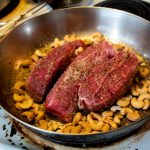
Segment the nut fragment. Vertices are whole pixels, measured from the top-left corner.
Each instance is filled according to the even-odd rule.
[[[35,56],[36,55],[39,57],[45,57],[46,55],[47,54],[39,50],[36,50],[35,52]]]
[[[117,111],[121,111],[121,107],[119,106],[112,106],[111,109],[111,111],[116,112]]]
[[[81,126],[79,124],[78,126],[74,126],[71,131],[71,133],[75,133],[74,134],[80,133],[81,130]]]
[[[139,76],[143,78],[145,78],[149,75],[150,71],[148,67],[144,67],[140,66],[138,70]]]
[[[137,112],[139,111],[135,111],[132,113],[128,113],[127,115],[127,119],[129,119],[131,121],[135,121],[141,118],[139,113]]]
[[[45,120],[40,120],[39,123],[40,126],[39,127],[46,130],[48,129],[48,122]]]
[[[121,115],[117,115],[115,116],[113,121],[119,125],[121,124],[121,119],[124,117]]]
[[[44,119],[45,115],[44,111],[39,110],[37,113],[36,121],[38,121]]]
[[[25,59],[24,61],[23,59],[21,66],[25,67],[29,67],[33,62],[32,59]]]

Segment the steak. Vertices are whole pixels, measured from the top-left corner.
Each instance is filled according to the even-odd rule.
[[[79,100],[78,105],[80,109],[87,109],[93,111],[101,111],[105,108],[110,107],[113,103],[114,105],[115,101],[126,93],[128,89],[131,84],[136,72],[138,64],[138,60],[135,54],[132,52],[127,53],[122,51],[115,55],[112,59],[107,62],[98,65],[94,67],[90,74],[88,76],[85,82],[82,83],[80,87],[78,92]]]
[[[62,46],[55,48],[50,52],[49,51],[48,55],[40,60],[39,61],[31,72],[31,73],[26,83],[26,87],[30,94],[32,98],[34,98],[36,102],[41,102],[49,86],[53,86],[51,85],[54,79],[57,76],[66,69],[66,68],[71,62],[73,58],[75,50],[79,47],[85,47],[84,43],[80,40],[78,40],[76,41],[67,43]]]
[[[70,122],[73,118],[78,104],[78,90],[80,85],[86,78],[93,68],[95,66],[102,63],[102,62],[107,61],[112,58],[115,54],[115,53],[112,47],[107,41],[103,41],[103,42],[96,44],[93,45],[89,47],[83,52],[78,56],[75,59],[69,66],[67,69],[61,76],[52,89],[48,94],[46,98],[46,102],[45,105],[46,111],[56,116],[60,119],[66,122]]]

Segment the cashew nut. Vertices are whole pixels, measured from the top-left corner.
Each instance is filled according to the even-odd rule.
[[[140,66],[138,70],[139,76],[143,78],[145,78],[149,75],[150,71],[148,67],[144,67]]]
[[[19,102],[23,102],[25,100],[25,96],[23,95],[21,95],[14,93],[13,97],[14,101]]]
[[[23,60],[21,65],[23,66],[21,67],[28,67],[33,63],[32,59],[27,59]]]
[[[93,41],[89,39],[83,39],[84,44],[89,46],[89,45],[93,44]]]
[[[74,134],[80,133],[81,130],[81,126],[79,124],[78,126],[74,126],[71,131],[71,133],[75,133]]]
[[[52,121],[48,122],[48,130],[51,131],[56,131],[58,128],[58,126],[59,128],[61,123],[57,122],[58,121],[50,120]]]
[[[150,104],[150,100],[148,99],[144,99],[144,105],[143,110],[147,110],[149,108]]]
[[[34,102],[33,106],[32,106],[35,114],[36,116],[39,109],[39,104],[35,104]]]
[[[133,113],[133,110],[129,108],[125,107],[126,108],[122,108],[120,112],[122,114],[120,115],[125,115],[129,113]]]
[[[139,101],[137,98],[132,98],[131,100],[131,104],[134,108],[139,109],[143,108],[144,106],[144,102],[143,101]]]
[[[88,122],[81,121],[80,120],[78,124],[82,126],[82,128],[85,128],[83,129],[82,129],[80,133],[82,134],[86,134],[90,133],[92,129],[91,128]]]
[[[110,119],[106,119],[103,121],[111,126],[111,129],[117,129],[118,127],[116,123]]]
[[[65,127],[62,132],[65,133],[71,133],[71,130],[75,127],[73,126],[67,126],[69,127]]]
[[[83,48],[81,47],[80,47],[75,50],[75,54],[76,56],[83,52]]]
[[[39,50],[36,50],[35,52],[35,56],[36,55],[39,57],[45,57],[46,55],[47,54]]]
[[[25,82],[21,81],[20,81],[16,82],[16,83],[13,89],[14,93],[20,94],[24,94],[23,88],[25,88]]]
[[[48,129],[48,122],[45,120],[40,120],[39,123],[40,126],[39,127],[46,130]]]
[[[34,62],[37,62],[39,59],[40,58],[36,55],[32,55],[31,57]]]
[[[99,120],[97,121],[102,121],[102,119],[101,115],[93,112],[89,113],[91,114],[92,118]]]
[[[137,112],[139,111],[135,111],[131,113],[128,113],[127,115],[127,119],[129,119],[131,121],[135,121],[141,118],[139,113]]]
[[[148,92],[148,87],[144,85],[143,86],[141,89],[139,85],[135,85],[137,86],[135,88],[137,92],[141,94],[144,93]]]
[[[104,122],[99,122],[97,123],[95,122],[90,114],[88,114],[87,119],[90,125],[90,126],[93,130],[100,131],[102,128],[104,124]]]
[[[148,93],[144,93],[142,94],[138,97],[139,102],[140,101],[143,101],[145,99],[150,99],[150,94]]]
[[[108,132],[110,129],[110,125],[106,123],[107,124],[103,124],[105,125],[102,127],[102,132]]]
[[[44,119],[45,115],[44,111],[39,110],[37,113],[36,120],[37,121]]]
[[[121,119],[124,117],[121,115],[117,115],[115,116],[113,121],[119,125],[121,124]]]
[[[141,93],[137,92],[135,86],[132,86],[130,90],[131,94],[134,96],[139,96],[140,94]]]
[[[110,110],[114,112],[119,111],[121,111],[121,107],[119,106],[112,106]]]
[[[31,111],[26,111],[22,113],[22,115],[27,117],[28,121],[32,121],[34,118],[34,113]]]
[[[26,99],[26,100],[21,103],[20,102],[20,107],[23,109],[27,109],[31,108],[33,104],[33,100],[31,99]]]
[[[78,113],[76,113],[75,117],[73,119],[73,125],[79,124],[77,123],[82,119],[82,115],[79,111]]]
[[[130,103],[130,99],[126,97],[124,97],[122,98],[117,101],[117,105],[121,107],[127,107]]]
[[[104,111],[103,113],[102,111],[102,116],[105,117],[112,117],[113,116],[113,112],[111,111]]]

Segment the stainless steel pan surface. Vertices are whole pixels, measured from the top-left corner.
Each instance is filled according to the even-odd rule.
[[[149,115],[145,115],[142,119],[127,126],[105,133],[101,133],[85,135],[76,135],[62,134],[48,131],[37,128],[24,121],[15,109],[11,95],[11,85],[13,81],[15,74],[14,66],[16,61],[21,58],[25,58],[37,48],[41,46],[44,43],[52,41],[56,37],[62,37],[67,34],[75,33],[81,35],[91,33],[97,31],[101,32],[113,41],[125,43],[134,47],[138,51],[146,57],[150,59],[150,22],[143,19],[134,15],[121,11],[112,9],[104,8],[88,7],[84,8],[82,7],[80,8],[76,8],[57,10],[43,15],[30,20],[19,26],[10,33],[0,44],[0,104],[11,117],[18,121],[25,126],[31,129],[35,132],[53,141],[64,144],[72,144],[76,145],[85,144],[90,144],[104,142],[119,138],[130,133],[135,130],[141,126],[149,119]]]

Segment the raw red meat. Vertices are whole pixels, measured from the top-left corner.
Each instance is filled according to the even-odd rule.
[[[93,45],[89,47],[82,53],[71,63],[67,69],[61,76],[52,89],[47,96],[45,105],[46,111],[56,116],[62,120],[66,122],[70,122],[72,119],[74,115],[77,108],[78,98],[78,89],[80,85],[86,78],[93,68],[95,66],[109,60],[110,59],[115,55],[115,53],[112,47],[108,42],[104,41],[104,42],[96,44]]]
[[[36,65],[32,71],[26,83],[26,87],[30,94],[36,101],[41,102],[48,88],[48,86],[51,86],[52,82],[56,76],[65,70],[67,66],[71,63],[72,59],[73,59],[75,50],[79,47],[85,47],[84,43],[80,40],[78,40],[76,41],[67,43],[60,47],[56,48],[55,48],[50,52],[49,52],[47,56],[41,59]]]
[[[102,111],[103,109],[108,107],[112,105],[115,101],[126,93],[128,89],[131,84],[133,79],[136,72],[136,69],[138,65],[138,60],[134,53],[130,52],[131,53],[123,52],[119,52],[114,58],[108,61],[93,68],[92,72],[90,73],[85,82],[82,83],[79,89],[78,96],[79,94],[79,102],[78,104],[80,109],[87,109],[93,111]]]

